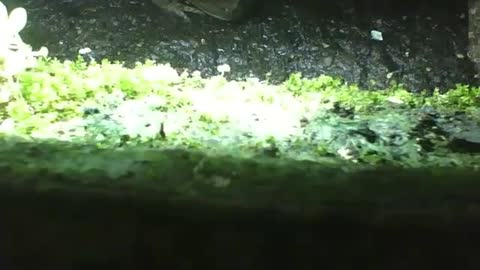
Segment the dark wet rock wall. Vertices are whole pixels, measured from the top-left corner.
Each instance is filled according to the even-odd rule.
[[[309,77],[324,74],[343,77],[347,82],[357,83],[366,88],[384,88],[394,83],[402,83],[413,91],[438,87],[442,89],[452,88],[457,83],[474,84],[474,67],[467,55],[468,42],[467,35],[467,1],[432,1],[428,0],[412,1],[349,0],[331,1],[284,0],[280,1],[266,0],[257,8],[250,18],[238,23],[229,23],[196,14],[189,15],[192,22],[187,23],[162,11],[147,0],[128,1],[124,0],[93,1],[88,0],[55,1],[47,0],[19,0],[9,6],[20,5],[28,9],[30,22],[23,34],[25,40],[35,46],[46,45],[53,56],[61,58],[74,58],[79,49],[87,47],[93,51],[88,57],[99,59],[106,57],[113,60],[121,60],[129,64],[149,58],[162,62],[169,62],[180,69],[200,70],[206,75],[217,74],[216,66],[227,62],[232,68],[229,78],[244,78],[251,75],[263,78],[269,72],[269,79],[274,82],[282,82],[291,72],[300,72]],[[382,32],[383,41],[371,39],[371,30]]]

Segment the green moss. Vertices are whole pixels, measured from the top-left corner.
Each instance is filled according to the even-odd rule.
[[[227,81],[224,77],[203,78],[197,73],[178,73],[167,65],[158,65],[150,61],[130,69],[117,62],[86,63],[81,57],[74,61],[60,61],[53,59],[40,59],[36,67],[17,75],[15,84],[4,83],[5,91],[10,91],[10,97],[1,108],[1,115],[14,120],[17,134],[36,137],[40,134],[53,139],[62,137],[57,133],[51,133],[49,126],[85,118],[85,108],[90,107],[105,110],[118,107],[126,100],[136,101],[145,100],[145,105],[126,110],[125,114],[151,114],[154,118],[145,120],[154,124],[163,123],[166,135],[145,136],[126,135],[121,128],[102,125],[90,128],[88,132],[81,137],[72,133],[69,137],[74,141],[94,142],[102,148],[129,147],[182,147],[212,151],[217,151],[249,156],[273,155],[283,158],[297,158],[318,161],[331,157],[369,164],[396,164],[401,166],[416,167],[427,161],[436,164],[458,163],[469,164],[478,159],[478,155],[452,154],[440,140],[430,139],[436,152],[426,153],[412,132],[420,122],[421,111],[428,106],[447,116],[458,111],[465,112],[466,118],[480,122],[480,88],[461,85],[444,93],[436,91],[432,94],[412,94],[399,85],[394,85],[389,89],[374,91],[361,90],[355,85],[349,85],[338,79],[323,75],[316,78],[302,78],[300,73],[292,74],[283,85],[272,85],[257,80],[237,81]],[[255,125],[254,117],[270,119],[270,126]],[[372,126],[383,131],[370,141],[365,133],[371,132]],[[298,129],[298,123],[302,117],[306,119],[306,127]],[[400,136],[401,142],[392,141],[388,136]],[[248,133],[242,125],[243,117],[248,123]],[[321,134],[320,139],[312,140],[312,134]],[[294,127],[292,135],[282,130]]]

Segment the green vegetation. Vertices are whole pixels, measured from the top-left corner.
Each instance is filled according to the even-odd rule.
[[[301,74],[293,74],[282,85],[273,85],[253,78],[242,81],[227,81],[222,75],[204,79],[199,72],[178,72],[168,65],[160,65],[149,61],[137,64],[135,68],[126,68],[121,63],[105,60],[100,63],[84,61],[81,57],[74,61],[59,61],[33,51],[19,39],[18,32],[23,28],[27,13],[13,10],[9,17],[5,9],[0,16],[9,20],[17,15],[15,30],[1,34],[10,37],[9,41],[1,44],[0,63],[14,63],[12,59],[29,59],[20,66],[10,70],[2,64],[0,88],[0,131],[4,137],[15,136],[32,141],[48,139],[88,144],[107,149],[141,148],[156,149],[193,149],[212,154],[228,154],[246,158],[273,157],[279,159],[309,160],[318,163],[379,165],[383,164],[406,167],[447,166],[478,168],[480,161],[480,88],[461,85],[444,93],[437,90],[432,93],[411,94],[400,85],[394,85],[389,89],[372,91],[362,90],[341,80],[324,75],[311,79],[302,78]]]
[[[123,67],[121,63],[112,63],[108,61],[87,63],[80,58],[75,61],[62,62],[52,59],[40,59],[35,67],[17,74],[14,80],[2,84],[1,128],[4,135],[15,135],[32,140],[48,139],[87,143],[110,149],[134,147],[161,149],[179,148],[200,150],[210,153],[224,153],[247,157],[265,156],[321,162],[350,162],[366,164],[389,164],[409,167],[434,166],[459,166],[475,167],[480,161],[479,153],[451,150],[451,142],[469,130],[472,136],[462,138],[476,144],[474,136],[480,122],[480,89],[461,85],[443,94],[436,91],[432,94],[412,94],[398,86],[382,91],[365,91],[326,75],[311,79],[302,78],[300,74],[293,74],[283,85],[273,85],[253,79],[242,81],[228,81],[223,77],[203,78],[197,73],[179,73],[167,65],[158,65],[148,61],[131,69]]]

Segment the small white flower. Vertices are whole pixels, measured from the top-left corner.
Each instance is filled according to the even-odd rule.
[[[41,56],[45,56],[48,54],[48,50],[43,47],[39,52],[34,52],[29,45],[24,43],[19,34],[20,31],[26,26],[27,20],[27,13],[25,9],[20,7],[12,10],[9,15],[5,5],[0,1],[0,56],[4,63],[1,71],[0,72],[0,76],[8,78],[17,73],[22,71],[27,68],[33,67],[36,64],[35,57]]]
[[[231,67],[227,64],[224,64],[217,66],[217,70],[223,77],[224,73],[226,73],[231,71]]]

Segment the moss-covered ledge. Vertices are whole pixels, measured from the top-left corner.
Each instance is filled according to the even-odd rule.
[[[123,199],[185,210],[176,214],[183,215],[197,214],[200,209],[215,209],[215,213],[262,211],[269,213],[309,219],[320,219],[332,215],[345,215],[369,223],[387,225],[407,217],[409,224],[419,223],[424,225],[447,226],[468,220],[480,220],[480,190],[479,186],[480,172],[450,168],[410,169],[370,167],[358,167],[332,162],[323,164],[310,162],[277,160],[268,158],[250,159],[220,156],[208,156],[199,152],[179,150],[124,150],[120,151],[104,150],[89,146],[53,143],[30,143],[26,142],[9,144],[4,142],[0,154],[0,168],[2,175],[0,182],[1,193],[13,195],[26,192],[42,196],[60,195],[67,199],[72,195],[110,199]]]

